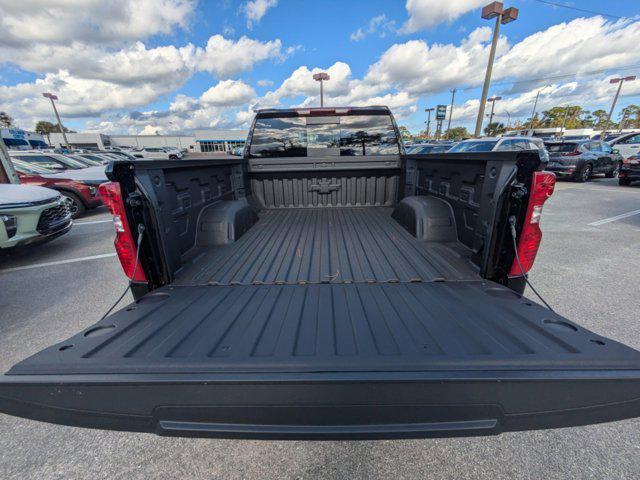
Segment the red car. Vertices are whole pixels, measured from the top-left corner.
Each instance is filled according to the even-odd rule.
[[[56,173],[45,168],[15,159],[13,159],[14,167],[22,184],[35,185],[50,188],[58,191],[67,198],[72,216],[72,218],[76,218],[83,214],[86,210],[96,208],[102,205],[102,200],[98,191],[98,186],[72,179],[59,177]]]

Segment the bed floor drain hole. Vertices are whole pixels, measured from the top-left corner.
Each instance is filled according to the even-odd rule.
[[[574,326],[567,322],[559,320],[547,319],[546,318],[543,322],[548,325],[554,328],[557,328],[570,330],[576,332],[578,331],[577,327]]]
[[[114,325],[107,325],[103,326],[99,326],[91,329],[86,332],[85,332],[84,336],[87,337],[96,337],[107,333],[116,328],[116,326]]]
[[[605,344],[606,343],[600,340],[594,339],[590,339],[590,342],[594,343],[598,345],[604,346]]]
[[[73,345],[71,344],[67,345],[64,345],[60,347],[59,346],[59,351],[64,351],[69,349],[73,347]]]

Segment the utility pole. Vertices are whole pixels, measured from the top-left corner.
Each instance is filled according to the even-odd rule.
[[[63,128],[54,100],[58,100],[57,96],[51,93],[46,93],[46,92],[42,94],[44,98],[49,98],[50,100],[56,117],[60,131],[62,134],[64,142],[67,148],[70,149],[71,147],[67,139],[66,134]]]
[[[513,7],[504,10],[502,2],[493,2],[484,7],[481,15],[483,19],[496,19],[493,32],[492,42],[482,93],[478,115],[476,123],[474,136],[478,138],[481,134],[484,112],[490,85],[497,44],[499,37],[500,25],[509,23],[516,20],[518,16],[518,9]]]
[[[454,88],[450,91],[452,95],[451,100],[451,104],[449,114],[449,118],[448,123],[447,132],[450,132],[452,119],[453,111],[455,96],[457,90],[458,89]]]
[[[325,72],[321,72],[313,75],[313,79],[320,82],[320,107],[323,107],[323,82],[326,81],[330,80],[330,76]]]
[[[491,102],[491,110],[489,118],[489,128],[493,122],[495,103],[495,102],[502,99],[502,97],[496,96],[493,97],[488,99],[487,102]]]
[[[427,119],[426,136],[428,140],[430,137],[430,132],[431,112],[435,110],[434,108],[429,108],[425,109],[425,113],[426,111],[428,116]]]
[[[625,81],[632,81],[636,79],[636,76],[629,76],[625,77],[614,78],[610,80],[610,84],[619,83],[618,88],[614,97],[611,108],[608,115],[604,128],[601,135],[601,139],[604,140],[606,134],[606,130],[609,128],[612,115],[618,100],[621,90],[622,86]]]

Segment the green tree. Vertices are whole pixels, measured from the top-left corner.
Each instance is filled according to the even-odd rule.
[[[619,115],[620,119],[620,128],[640,128],[640,106],[633,104],[631,104],[624,108],[623,108]]]
[[[592,125],[594,129],[601,129],[605,128],[606,123],[608,114],[605,110],[599,109],[592,112],[591,115],[593,119],[593,123]]]
[[[557,106],[542,112],[541,126],[548,128],[553,127],[561,127],[563,126],[568,129],[582,128],[589,125],[589,117],[591,114],[578,105],[574,105],[570,106]]]
[[[14,126],[14,120],[10,115],[3,111],[0,111],[0,127],[3,127],[8,128]]]
[[[48,121],[37,121],[35,128],[35,132],[45,135],[49,135],[51,133],[61,133],[60,128],[58,124],[54,124]],[[75,133],[75,131],[71,130],[63,125],[63,129],[65,133]]]
[[[496,136],[504,133],[508,130],[507,129],[503,123],[497,122],[491,122],[484,130],[485,134],[488,136]]]
[[[471,136],[466,127],[454,127],[444,133],[444,139],[452,139],[450,140],[461,139],[470,138]]]
[[[37,121],[35,128],[35,132],[40,134],[46,136],[49,144],[51,144],[50,138],[50,134],[59,130],[58,126],[48,121]]]
[[[399,126],[399,130],[402,137],[405,141],[414,139],[413,138],[413,136],[407,128],[406,126]]]

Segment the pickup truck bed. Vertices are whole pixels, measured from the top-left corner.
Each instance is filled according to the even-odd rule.
[[[109,165],[108,177],[114,182],[102,187],[117,228],[116,248],[137,300],[93,326],[16,364],[0,380],[0,411],[24,417],[77,426],[189,436],[302,439],[419,437],[496,434],[505,431],[572,426],[640,416],[640,352],[595,334],[522,296],[524,274],[531,266],[540,240],[538,223],[542,205],[553,189],[554,178],[543,171],[538,152],[499,152],[434,155],[404,155],[395,141],[397,129],[387,108],[351,108],[331,116],[326,110],[259,112],[245,158],[120,162]],[[338,128],[341,144],[323,149],[299,147],[300,138],[318,138]],[[514,240],[528,269],[516,268]]]
[[[470,371],[485,370],[586,370],[637,366],[639,354],[627,347],[592,333],[494,283],[479,281],[404,283],[212,286],[166,287],[154,292],[91,328],[14,366],[8,374],[100,374],[226,372],[246,373],[427,371],[444,370]]]
[[[221,285],[327,283],[419,282],[423,281],[480,280],[477,268],[469,260],[470,250],[459,242],[427,242],[418,240],[391,217],[392,208],[380,207],[356,208],[285,209],[260,211],[260,220],[236,242],[211,248],[203,247],[179,273],[175,285],[211,284]]]

